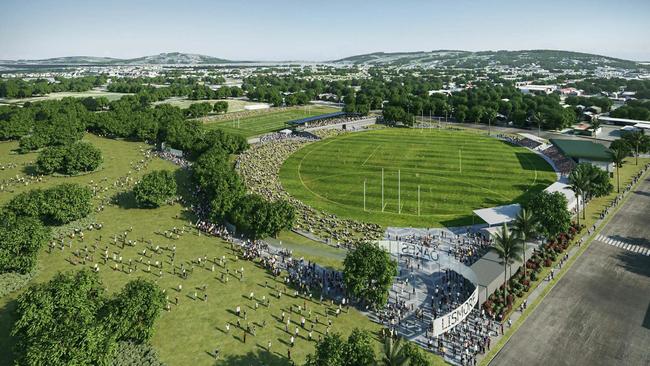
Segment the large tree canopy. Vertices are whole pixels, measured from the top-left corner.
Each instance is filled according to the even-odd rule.
[[[104,288],[97,274],[86,269],[81,271],[57,274],[50,282],[31,286],[18,300],[17,320],[12,331],[17,340],[15,349],[17,365],[109,365],[118,342],[130,342],[140,345],[151,337],[154,323],[162,310],[165,300],[162,290],[155,284],[141,279],[128,283],[123,290],[112,298],[106,298]]]
[[[209,202],[211,219],[215,221],[219,221],[225,218],[235,205],[240,198],[244,196],[245,192],[245,188],[239,177],[233,168],[226,153],[220,149],[216,148],[209,150],[200,156],[200,157],[192,167],[193,171],[193,178],[200,188],[206,201]]]
[[[371,341],[371,334],[365,331],[355,328],[346,341],[339,334],[335,333],[328,334],[316,344],[316,348],[313,354],[308,355],[306,365],[309,366],[369,366],[376,365],[374,350]]]
[[[568,203],[566,198],[562,193],[558,192],[550,193],[543,191],[534,195],[525,207],[532,212],[540,224],[540,232],[548,238],[553,238],[559,234],[568,231],[571,223],[571,215],[568,209]]]
[[[359,244],[356,248],[348,253],[344,261],[344,280],[348,291],[357,298],[373,306],[382,306],[387,302],[388,298],[389,290],[397,271],[397,263],[389,257],[391,256],[375,244],[365,242]]]
[[[111,315],[111,330],[116,337],[123,341],[129,341],[139,344],[147,341],[153,336],[153,326],[155,321],[159,316],[166,302],[165,295],[157,285],[149,281],[141,279],[137,279],[126,284],[123,290],[112,300],[108,304],[108,311]]]
[[[46,224],[61,225],[86,217],[92,211],[91,197],[92,199],[92,193],[89,188],[72,183],[66,183],[44,190],[36,189],[16,195],[6,206],[7,210],[19,216],[27,216],[42,219]]]
[[[102,160],[101,150],[88,143],[78,141],[67,145],[46,147],[40,154],[36,162],[36,169],[39,174],[51,174],[55,172],[67,175],[72,175],[95,170],[101,164]]]
[[[30,272],[35,266],[39,249],[46,243],[50,236],[49,229],[43,225],[41,221],[35,218],[26,216],[17,216],[13,213],[9,212],[0,213],[0,273],[11,272],[17,272],[23,274]]]
[[[255,239],[263,238],[267,236],[276,236],[282,229],[291,229],[294,220],[295,214],[293,207],[285,201],[270,202],[266,201],[259,195],[252,194],[243,197],[238,201],[229,214],[230,221],[240,230]]]
[[[87,270],[73,273],[57,274],[50,282],[32,286],[19,298],[17,310],[18,318],[12,331],[17,340],[16,349],[16,365],[108,365],[113,344],[109,330],[105,322],[98,320],[98,315],[105,304],[103,287],[97,275]]]
[[[135,186],[133,190],[136,201],[140,207],[158,207],[171,198],[176,194],[177,186],[175,178],[172,172],[165,170],[160,170],[145,174],[140,182]]]

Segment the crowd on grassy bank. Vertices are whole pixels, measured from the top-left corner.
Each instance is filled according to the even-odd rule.
[[[335,215],[317,210],[290,196],[284,189],[279,179],[279,171],[286,158],[309,143],[315,141],[310,135],[296,134],[268,140],[263,143],[255,145],[238,156],[236,164],[236,169],[244,181],[248,190],[261,196],[270,201],[287,200],[296,210],[296,219],[294,225],[295,230],[308,232],[322,238],[335,245],[350,246],[361,240],[375,240],[381,238],[383,232],[378,225],[340,218]],[[343,132],[337,131],[316,131],[315,135],[321,138],[338,134]]]

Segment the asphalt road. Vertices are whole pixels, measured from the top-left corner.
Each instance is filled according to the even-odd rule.
[[[650,255],[646,255],[650,249],[650,178],[646,177],[629,199],[602,231],[598,237],[576,262],[513,336],[490,365],[645,365],[650,365]]]

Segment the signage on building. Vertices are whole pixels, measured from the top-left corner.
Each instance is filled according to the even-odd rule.
[[[475,289],[466,301],[461,305],[450,312],[440,317],[434,319],[433,324],[433,336],[438,336],[445,333],[463,321],[467,317],[478,302],[478,286]]]

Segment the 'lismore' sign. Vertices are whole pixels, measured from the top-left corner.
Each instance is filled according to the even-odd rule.
[[[434,319],[433,326],[433,336],[438,336],[445,333],[457,325],[465,319],[476,305],[478,301],[478,288],[477,286],[468,299],[460,306],[454,309],[450,312],[440,317]]]

